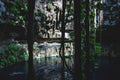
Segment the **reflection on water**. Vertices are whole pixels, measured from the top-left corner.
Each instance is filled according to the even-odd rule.
[[[62,80],[60,79],[61,77],[61,66],[62,62],[60,57],[51,57],[49,58],[39,58],[34,60],[34,63],[37,80]],[[91,72],[92,79],[90,80],[120,80],[119,74],[120,72],[120,58],[112,58],[112,61],[109,65],[109,61],[108,58],[104,57],[106,58],[96,57],[95,59],[97,60],[100,65],[99,68],[93,70],[92,74]],[[27,73],[28,63],[26,62],[21,62],[19,63],[18,63],[14,65],[8,67],[4,69],[0,70],[0,80],[27,80]],[[73,56],[66,58],[66,63],[68,64],[69,68],[70,66],[73,67]],[[66,79],[64,80],[72,80],[72,76],[66,68],[64,72],[65,73],[65,77]],[[100,61],[103,60],[103,62]]]
[[[1,70],[0,71],[0,80],[27,80],[27,72],[28,66],[27,62],[20,62],[18,63],[17,63],[11,66],[9,66]]]
[[[45,58],[40,58],[34,59],[34,65],[36,66],[41,64],[52,65],[50,66],[55,66],[62,63],[61,58],[59,57],[43,57]],[[66,62],[68,65],[73,64],[73,56],[67,56],[66,58]]]
[[[42,79],[47,80],[60,80],[61,76],[61,74],[62,62],[60,57],[52,57],[48,58],[41,58],[34,60],[35,71],[38,72],[36,74],[37,76],[41,76],[42,74]],[[66,58],[66,62],[69,67],[72,68],[73,64],[73,60],[72,56],[70,56]],[[69,73],[67,69],[66,68],[64,72],[65,74],[66,80],[71,80],[72,79],[72,75]]]
[[[62,62],[60,57],[50,57],[48,58],[40,58],[34,59],[34,66],[37,79],[38,80],[60,80],[61,76],[61,72]],[[22,63],[18,63],[14,65],[8,67],[4,69],[0,70],[0,80],[2,79],[3,80],[27,80],[27,75],[28,63],[26,62],[20,62]],[[66,80],[72,80],[72,76],[68,71],[66,68],[64,72],[65,74]],[[72,56],[71,56],[66,58],[66,62],[69,66],[69,67],[73,65],[72,61],[73,62]]]

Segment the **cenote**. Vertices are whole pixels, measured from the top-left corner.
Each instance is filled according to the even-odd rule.
[[[0,0],[0,80],[120,80],[120,40],[119,36],[120,32],[120,0]]]

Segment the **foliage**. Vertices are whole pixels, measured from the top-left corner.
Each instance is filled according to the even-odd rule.
[[[19,56],[21,57],[19,58],[23,59],[28,60],[28,56],[30,56],[26,53],[23,54]]]
[[[7,67],[5,66],[11,65],[17,62],[25,60],[28,60],[28,55],[25,51],[24,53],[24,49],[20,46],[16,44],[9,44],[7,47],[6,45],[4,49],[0,51],[0,68]]]
[[[2,16],[4,19],[5,23],[8,23],[14,25],[14,26],[17,25],[25,26],[24,22],[25,22],[27,12],[28,8],[27,10],[27,4],[26,0],[22,1],[24,0],[19,0],[21,1],[17,0],[15,1],[6,1],[4,2],[5,4],[6,11],[5,11],[3,16]]]
[[[96,44],[95,46],[95,50],[97,51],[94,51],[98,54],[102,53],[101,52],[102,46],[101,48],[100,44]]]
[[[13,6],[10,8],[10,12],[17,14],[20,14],[20,10],[15,6]]]
[[[15,44],[12,44],[7,46],[5,51],[9,53],[7,54],[14,54],[18,51],[22,49],[21,47]]]
[[[17,58],[15,56],[11,55],[9,56],[8,57],[8,61],[11,63],[16,63],[17,62]]]

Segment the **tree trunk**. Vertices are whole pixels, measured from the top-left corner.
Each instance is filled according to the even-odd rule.
[[[28,11],[27,18],[28,22],[27,29],[27,38],[28,48],[29,54],[28,67],[28,80],[35,80],[34,66],[33,63],[33,47],[34,33],[34,10],[35,4],[35,0],[28,0]]]
[[[89,37],[90,33],[89,32],[89,10],[90,12],[89,4],[89,0],[86,0],[86,11],[85,24],[85,29],[86,33],[85,40],[85,46],[86,58],[85,71],[85,80],[90,80],[90,46],[89,42],[90,38],[89,40],[90,35]]]
[[[82,80],[82,68],[81,55],[81,26],[80,22],[81,20],[80,19],[81,11],[81,7],[80,3],[81,5],[81,0],[74,0],[74,26],[75,38],[74,43],[75,41],[75,48],[74,61],[74,80]]]
[[[63,0],[62,3],[63,8],[62,11],[62,29],[61,27],[62,35],[61,41],[62,53],[62,60],[63,58],[62,63],[62,68],[61,72],[62,70],[62,75],[61,80],[65,80],[65,73],[64,75],[65,68],[65,64],[64,66],[65,62],[65,55],[64,51],[65,47],[64,46],[65,32],[65,10],[66,0]]]

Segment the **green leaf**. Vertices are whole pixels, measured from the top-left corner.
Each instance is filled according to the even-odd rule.
[[[15,7],[17,6],[12,6],[10,9],[10,11],[14,13],[19,14],[20,12],[18,8]]]
[[[19,16],[18,18],[23,21],[24,19],[24,17],[23,16]]]
[[[96,44],[95,49],[96,49],[96,53],[101,53],[101,48],[102,48],[100,44]]]
[[[17,58],[14,56],[10,55],[8,58],[9,61],[13,63],[17,62]]]

